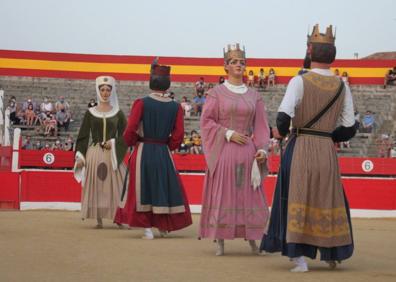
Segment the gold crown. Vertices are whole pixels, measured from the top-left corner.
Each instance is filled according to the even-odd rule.
[[[230,59],[233,58],[241,58],[246,59],[245,48],[244,46],[242,51],[241,47],[240,49],[240,44],[238,43],[234,44],[228,44],[227,47],[227,51],[224,47],[223,50],[223,54],[225,63],[226,62]]]
[[[319,24],[317,24],[314,26],[311,36],[307,35],[308,39],[308,43],[322,43],[335,45],[335,34],[333,37],[332,25],[328,26],[325,34],[321,33],[320,32],[319,28]]]

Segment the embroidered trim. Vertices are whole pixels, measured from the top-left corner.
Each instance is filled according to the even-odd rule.
[[[136,165],[135,185],[136,193],[136,205],[137,203],[136,210],[139,212],[145,211],[142,204],[141,203],[141,159],[144,143],[139,143],[138,148],[137,146]]]
[[[327,238],[344,236],[350,234],[349,224],[345,207],[341,207],[329,209],[316,208],[297,203],[290,203],[288,206],[288,221],[287,228],[289,232],[299,233],[316,237]]]
[[[185,212],[185,207],[184,205],[171,207],[161,207],[149,205],[141,205],[141,209],[137,211],[147,212],[151,211],[155,214],[170,214],[181,213]]]

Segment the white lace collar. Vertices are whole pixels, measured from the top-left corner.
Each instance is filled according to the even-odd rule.
[[[226,88],[232,92],[238,94],[244,94],[248,91],[248,87],[244,84],[238,85],[234,85],[228,82],[228,80],[225,80],[224,83],[223,83]]]
[[[102,112],[98,111],[96,106],[88,109],[92,115],[99,118],[104,118],[102,117],[109,118],[114,116],[118,113],[119,109],[117,107],[113,107],[112,110],[111,110],[107,112]]]

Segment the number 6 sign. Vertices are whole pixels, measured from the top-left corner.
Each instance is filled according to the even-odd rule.
[[[364,160],[362,163],[362,168],[364,172],[371,172],[373,170],[374,166],[373,162],[369,160]]]
[[[49,165],[54,163],[55,159],[55,156],[51,153],[46,153],[45,155],[44,153],[43,159],[44,163]]]

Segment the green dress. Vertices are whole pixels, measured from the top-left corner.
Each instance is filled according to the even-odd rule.
[[[82,159],[85,165],[82,170],[75,169],[75,178],[82,183],[82,191],[81,204],[82,218],[103,218],[114,219],[115,211],[119,204],[123,181],[126,169],[123,161],[127,148],[123,139],[123,133],[126,126],[126,118],[122,111],[117,108],[105,113],[97,111],[95,107],[87,110],[84,117],[78,136],[76,143],[76,159]],[[112,145],[110,151],[102,148],[101,143],[105,141],[110,141]]]

